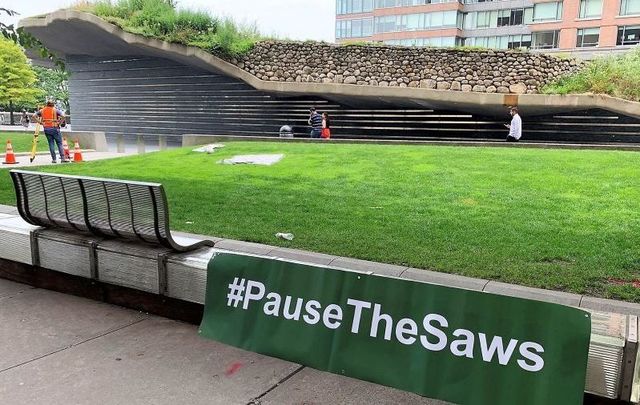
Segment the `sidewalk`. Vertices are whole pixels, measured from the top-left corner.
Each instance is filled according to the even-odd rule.
[[[0,399],[7,404],[130,404],[259,404],[263,405],[296,404],[397,404],[437,405],[445,403],[383,386],[314,370],[300,365],[238,349],[199,337],[195,326],[158,317],[86,299],[36,288],[0,279]]]
[[[32,163],[29,160],[30,158],[28,154],[21,153],[16,155],[17,164],[10,165],[0,164],[0,169],[4,169],[21,168],[21,169],[33,167],[54,165],[52,164],[50,154],[38,154]],[[83,150],[82,155],[84,161],[90,161],[108,159],[130,156],[136,154],[131,152],[124,153],[108,152],[98,152],[90,150]],[[4,161],[4,155],[0,153],[0,160]],[[62,164],[58,156],[57,166]],[[77,163],[68,163],[72,165]]]

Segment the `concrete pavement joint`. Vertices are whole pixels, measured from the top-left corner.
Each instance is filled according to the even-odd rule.
[[[4,369],[0,370],[0,374],[5,372],[39,360],[43,359],[55,354],[83,344],[100,338],[127,328],[142,322],[150,318],[142,318],[144,319],[139,319],[125,325],[112,329],[106,331],[98,335],[93,336],[82,341],[68,345],[64,347],[34,358],[9,367]]]
[[[299,365],[299,367],[289,374],[280,380],[275,384],[257,397],[248,402],[247,405],[258,405],[262,402],[259,401],[272,391],[290,379],[306,367],[303,365]]]

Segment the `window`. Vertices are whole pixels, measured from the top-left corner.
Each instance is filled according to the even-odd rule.
[[[534,5],[533,14],[533,22],[550,21],[561,20],[562,16],[562,2],[550,2],[548,3],[538,3]]]
[[[512,9],[510,15],[510,25],[522,25],[523,21],[524,9]]]
[[[365,19],[344,20],[340,20],[336,21],[336,39],[345,38],[354,38],[367,37],[373,35],[373,18],[363,18]]]
[[[458,23],[458,11],[451,11],[427,13],[398,15],[375,17],[375,33],[381,33],[403,31],[411,31],[440,28],[445,27],[457,27]]]
[[[640,0],[621,0],[620,15],[640,15]]]
[[[362,21],[360,20],[352,20],[351,31],[351,37],[362,37]]]
[[[532,43],[531,47],[535,49],[550,49],[558,47],[559,31],[546,31],[536,32],[532,33]]]
[[[354,13],[371,12],[373,9],[373,0],[336,0],[336,8],[337,14],[347,14]]]
[[[376,8],[380,8],[401,7],[422,5],[429,4],[448,3],[452,2],[456,2],[459,0],[375,0]]]
[[[373,34],[373,19],[371,18],[367,18],[362,20],[362,36],[365,37],[372,36]]]
[[[531,24],[533,21],[533,14],[534,10],[533,7],[529,7],[531,8],[525,8],[524,11],[524,24]]]
[[[586,29],[578,29],[577,36],[577,42],[576,47],[594,47],[598,46],[599,40],[599,34],[600,28],[588,28]]]
[[[442,47],[451,47],[462,44],[461,38],[455,37],[433,37],[429,38],[417,38],[397,40],[388,40],[383,42],[386,44],[392,45],[413,46],[419,46]]]
[[[640,43],[640,26],[622,26],[618,28],[618,32],[617,45],[635,45]]]
[[[579,18],[600,18],[602,13],[602,0],[580,0]]]
[[[498,10],[497,21],[497,26],[499,27],[512,25],[510,23],[510,14],[509,10],[500,10],[499,12]]]

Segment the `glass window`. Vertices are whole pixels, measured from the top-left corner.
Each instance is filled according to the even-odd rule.
[[[562,13],[562,2],[550,2],[548,3],[538,3],[534,5],[533,18],[534,22],[545,21],[560,20]]]
[[[501,10],[498,12],[497,21],[497,25],[498,27],[511,25],[510,22],[510,14],[509,10]]]
[[[457,24],[457,15],[458,15],[457,11],[447,11],[443,13],[443,26],[450,26],[455,27]]]
[[[369,12],[373,10],[373,0],[363,0],[363,12]]]
[[[640,0],[621,0],[620,15],[640,15]]]
[[[522,9],[512,9],[510,15],[510,25],[522,25],[523,23],[523,18],[524,10]]]
[[[640,26],[623,26],[618,28],[618,32],[617,45],[635,45],[640,43]]]
[[[600,28],[589,28],[587,29],[578,29],[577,34],[577,42],[576,47],[593,47],[598,46],[599,38],[599,34]]]
[[[373,34],[373,19],[371,18],[367,18],[362,20],[362,35],[366,37],[367,36],[372,36]]]
[[[531,7],[529,8],[525,8],[524,11],[524,24],[529,24],[533,22],[533,10],[535,10]]]
[[[550,49],[558,47],[558,43],[559,31],[546,31],[536,32],[532,33],[532,48],[539,49]]]
[[[420,23],[421,19],[421,14],[410,14],[412,15],[408,15],[407,22],[407,30],[417,30],[422,29],[422,27]]]
[[[489,21],[489,27],[492,28],[496,28],[497,26],[498,15],[498,11],[492,11],[490,12]]]
[[[602,0],[581,0],[580,3],[579,18],[597,18],[601,17],[602,11]]]
[[[441,12],[436,12],[434,13],[429,13],[431,16],[431,21],[430,26],[431,28],[438,27],[442,27],[443,25],[443,13]]]
[[[485,11],[483,11],[477,13],[477,23],[476,27],[479,28],[488,28],[489,26],[489,21],[490,13]]]
[[[362,21],[360,20],[352,20],[351,29],[351,37],[361,37],[362,35]]]

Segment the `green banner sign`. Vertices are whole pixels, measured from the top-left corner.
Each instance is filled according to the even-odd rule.
[[[220,253],[209,262],[205,311],[200,331],[203,336],[248,350],[284,359],[312,367],[417,393],[421,395],[462,404],[510,405],[515,404],[582,404],[590,334],[590,317],[588,313],[571,307],[435,285],[332,269],[259,257]]]

